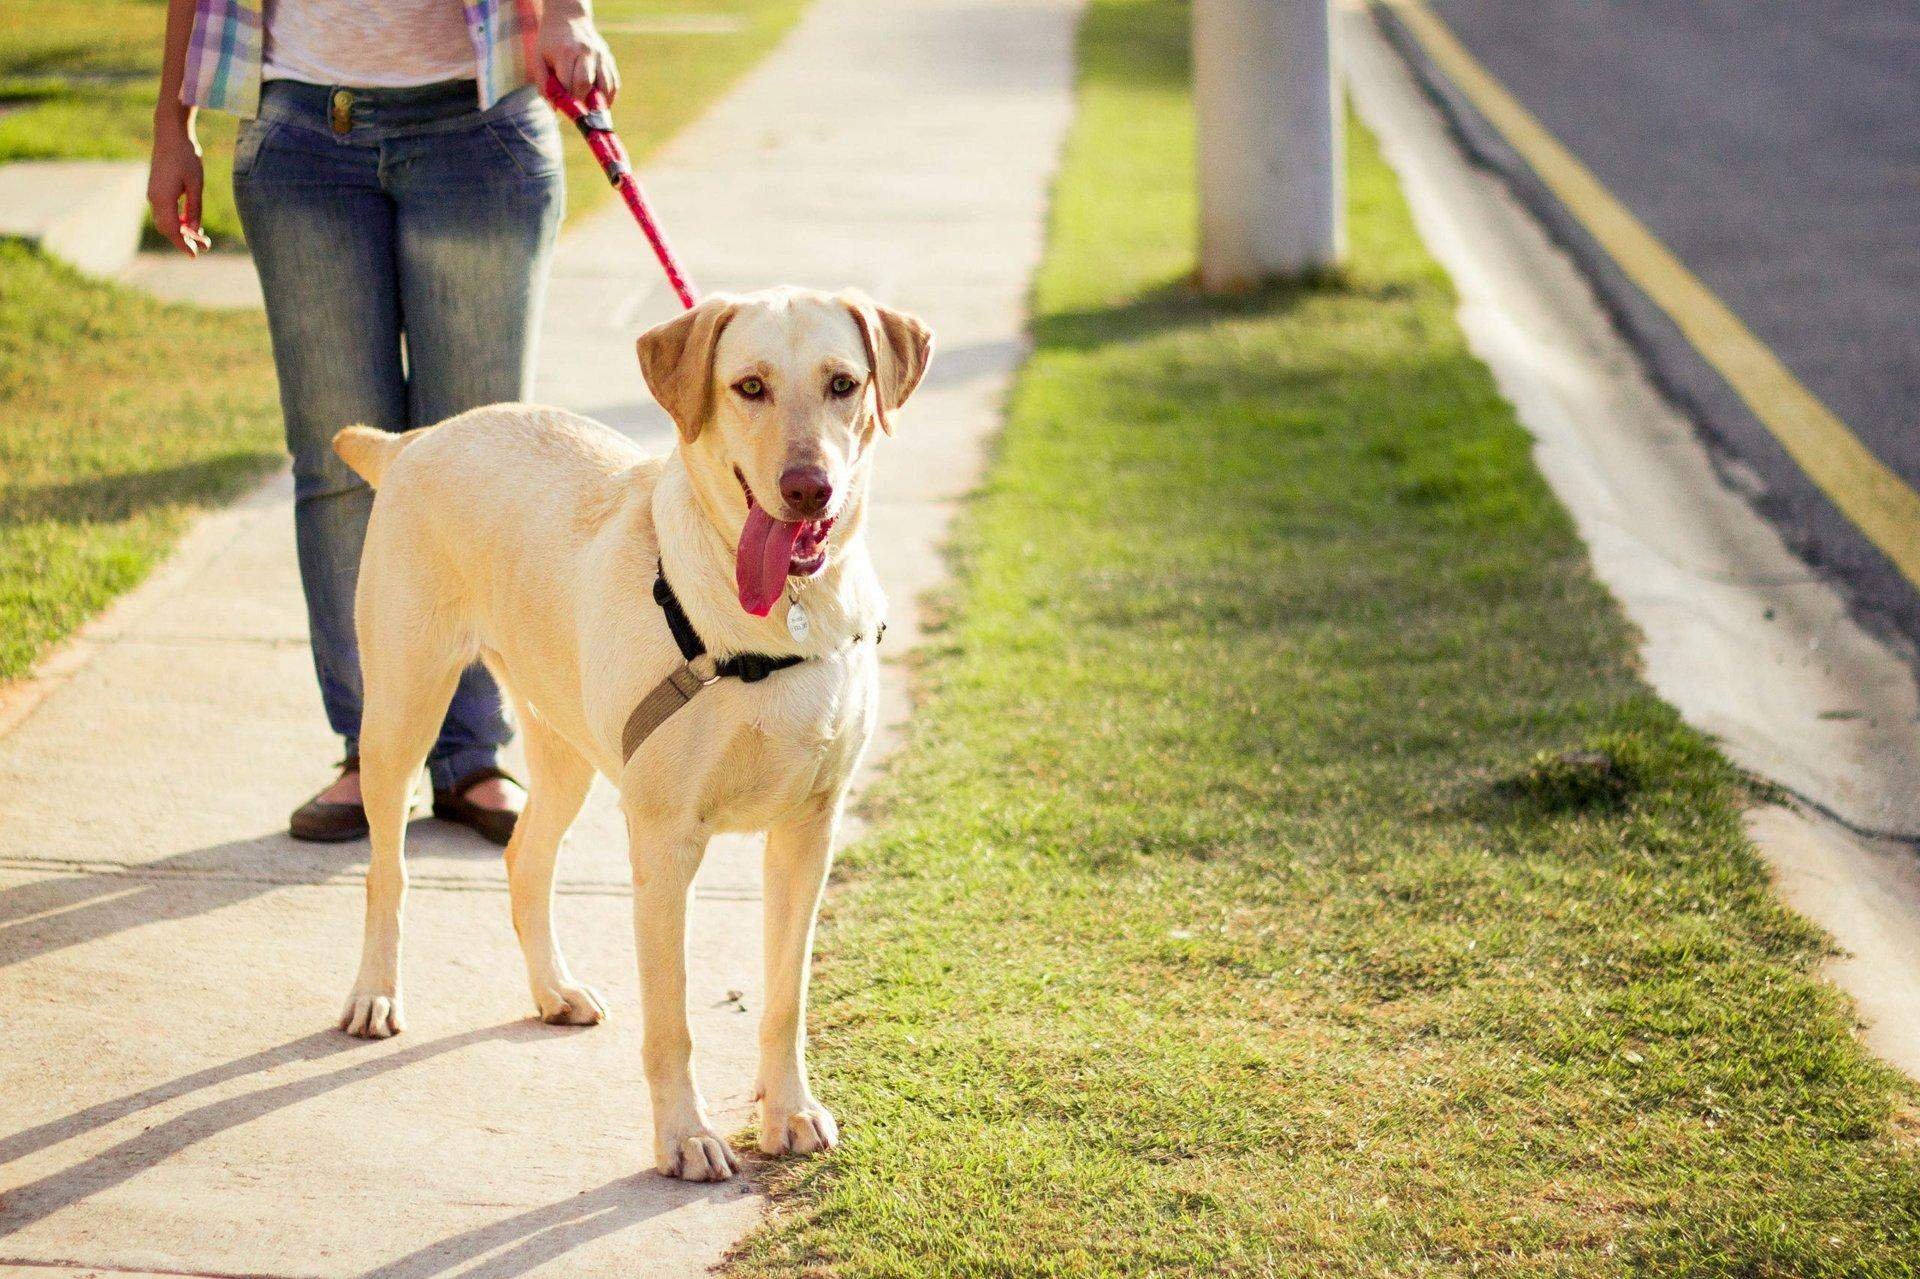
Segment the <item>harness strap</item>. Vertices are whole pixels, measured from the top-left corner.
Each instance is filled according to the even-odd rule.
[[[808,659],[798,655],[739,654],[717,663],[710,655],[667,580],[662,567],[658,569],[653,593],[684,660],[647,694],[631,713],[622,733],[623,760],[629,760],[648,736],[705,688],[721,678],[734,677],[751,684]]]
[[[693,663],[684,663],[676,668],[651,691],[635,708],[624,727],[622,739],[623,760],[629,760],[648,736],[703,689],[718,679],[711,659],[703,656],[700,660],[703,669],[697,669]]]

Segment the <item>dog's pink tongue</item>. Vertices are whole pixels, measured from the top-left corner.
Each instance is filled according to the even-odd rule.
[[[788,578],[794,545],[801,532],[801,524],[775,521],[752,500],[738,547],[736,562],[736,581],[739,600],[743,608],[752,615],[765,617],[778,600]]]

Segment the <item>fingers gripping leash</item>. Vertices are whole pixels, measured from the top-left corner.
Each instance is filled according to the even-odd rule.
[[[556,110],[574,122],[600,166],[623,199],[648,240],[674,292],[684,307],[691,309],[698,299],[664,234],[652,214],[622,142],[613,129],[609,105],[603,92],[597,87],[591,90],[584,103],[565,88],[551,70],[547,72],[543,91]]]
[[[539,55],[537,35],[541,16],[539,0],[516,0],[524,60],[530,79],[542,79],[542,92],[555,109],[575,123],[594,157],[624,201],[649,242],[678,300],[687,310],[695,306],[698,297],[652,213],[625,148],[613,128],[609,101],[602,87],[594,85],[583,100],[568,89]]]

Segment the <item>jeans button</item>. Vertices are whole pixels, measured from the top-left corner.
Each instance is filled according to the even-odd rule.
[[[335,89],[331,99],[330,122],[333,132],[338,135],[345,135],[350,131],[353,99],[352,93],[346,89]]]

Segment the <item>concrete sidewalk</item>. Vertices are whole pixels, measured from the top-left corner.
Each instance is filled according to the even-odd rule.
[[[761,1204],[741,1182],[696,1188],[652,1175],[622,830],[604,785],[588,805],[562,863],[560,916],[576,971],[609,994],[615,1018],[587,1031],[533,1022],[496,850],[425,820],[413,829],[406,968],[412,1027],[394,1041],[362,1043],[330,1029],[357,959],[364,846],[301,847],[280,835],[288,809],[326,778],[330,756],[307,656],[284,481],[200,525],[171,563],[70,648],[38,705],[0,741],[0,1274],[401,1276],[698,1274],[757,1219]],[[953,502],[970,485],[1022,342],[1022,300],[1040,248],[1046,187],[1070,108],[1072,0],[819,0],[792,36],[644,176],[698,283],[708,290],[787,282],[859,286],[923,314],[940,334],[935,370],[882,456],[872,538],[894,608],[887,649],[889,722],[906,706],[900,660],[919,634],[912,600],[939,576],[938,546]],[[563,244],[546,327],[541,394],[665,447],[668,427],[647,399],[631,350],[636,332],[674,309],[637,232],[616,207],[573,229]],[[760,981],[757,840],[717,842],[698,885],[691,970],[698,1066],[711,1103],[728,1123],[747,1119]],[[845,1141],[860,1141],[861,1115],[842,1113]]]

